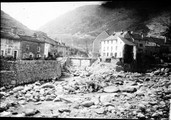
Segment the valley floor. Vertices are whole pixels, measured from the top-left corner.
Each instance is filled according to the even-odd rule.
[[[0,112],[0,117],[45,117],[50,118],[54,117],[61,118],[104,118],[121,119],[127,118],[131,119],[138,118],[158,119],[163,120],[169,120],[169,111],[170,105],[169,101],[171,98],[171,68],[164,68],[145,74],[125,72],[115,72],[115,66],[110,63],[100,63],[96,62],[90,67],[79,68],[71,66],[66,66],[63,71],[63,76],[58,80],[46,81],[48,82],[39,81],[35,83],[16,87],[12,89],[8,89],[1,88],[0,97],[1,97]]]

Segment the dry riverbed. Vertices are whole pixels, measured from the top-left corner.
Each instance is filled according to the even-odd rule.
[[[171,70],[165,68],[160,70],[145,74],[134,73],[124,72],[116,72],[114,67],[108,63],[97,63],[93,67],[85,68],[77,68],[69,67],[63,72],[63,76],[58,80],[54,80],[47,82],[39,81],[35,83],[16,87],[12,89],[1,88],[0,96],[1,100],[0,109],[0,117],[41,117],[76,118],[133,118],[145,118],[154,119],[169,120],[169,108],[170,104],[169,101],[171,98]]]

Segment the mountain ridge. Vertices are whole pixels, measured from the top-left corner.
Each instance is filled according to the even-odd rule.
[[[98,5],[86,5],[75,9],[65,14],[60,16],[49,22],[43,26],[38,30],[40,30],[47,33],[48,34],[53,38],[57,39],[61,39],[65,42],[69,44],[73,44],[77,46],[84,47],[85,47],[85,43],[89,44],[89,48],[92,48],[92,44],[94,39],[103,31],[108,31],[111,35],[114,31],[129,30],[135,31],[139,32],[150,33],[149,31],[153,31],[149,28],[151,27],[153,29],[150,25],[153,21],[151,20],[159,16],[159,14],[163,14],[163,12],[167,12],[169,11],[159,10],[150,10],[150,6],[149,8],[138,8],[122,7],[117,7],[113,9],[106,8],[102,6]],[[149,9],[149,13],[143,13],[143,10],[148,11]],[[155,11],[160,11],[156,14]],[[163,29],[163,26],[160,27]],[[170,17],[170,14],[169,16],[166,17]],[[165,30],[160,30],[163,31]]]

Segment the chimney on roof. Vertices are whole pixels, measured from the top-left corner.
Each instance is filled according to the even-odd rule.
[[[36,39],[38,37],[37,33],[34,33],[33,35]]]
[[[16,35],[17,33],[17,27],[12,27],[11,30],[12,33]]]
[[[143,40],[144,36],[143,32],[139,33],[141,34],[141,37]]]
[[[128,30],[129,37],[132,39],[132,42],[136,42],[135,41],[133,37],[133,31]]]
[[[112,35],[114,36],[116,33],[114,31]]]
[[[121,30],[121,36],[124,32],[124,30]]]
[[[165,35],[164,39],[164,43],[168,42],[167,41],[167,37]]]

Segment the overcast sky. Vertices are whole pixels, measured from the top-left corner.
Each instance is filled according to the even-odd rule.
[[[96,1],[94,2],[15,2],[11,2],[6,3],[4,2],[2,3],[1,1],[1,10],[8,14],[17,20],[25,25],[29,28],[33,30],[36,30],[43,25],[61,15],[78,7],[85,5],[97,4],[101,4],[101,2]]]

